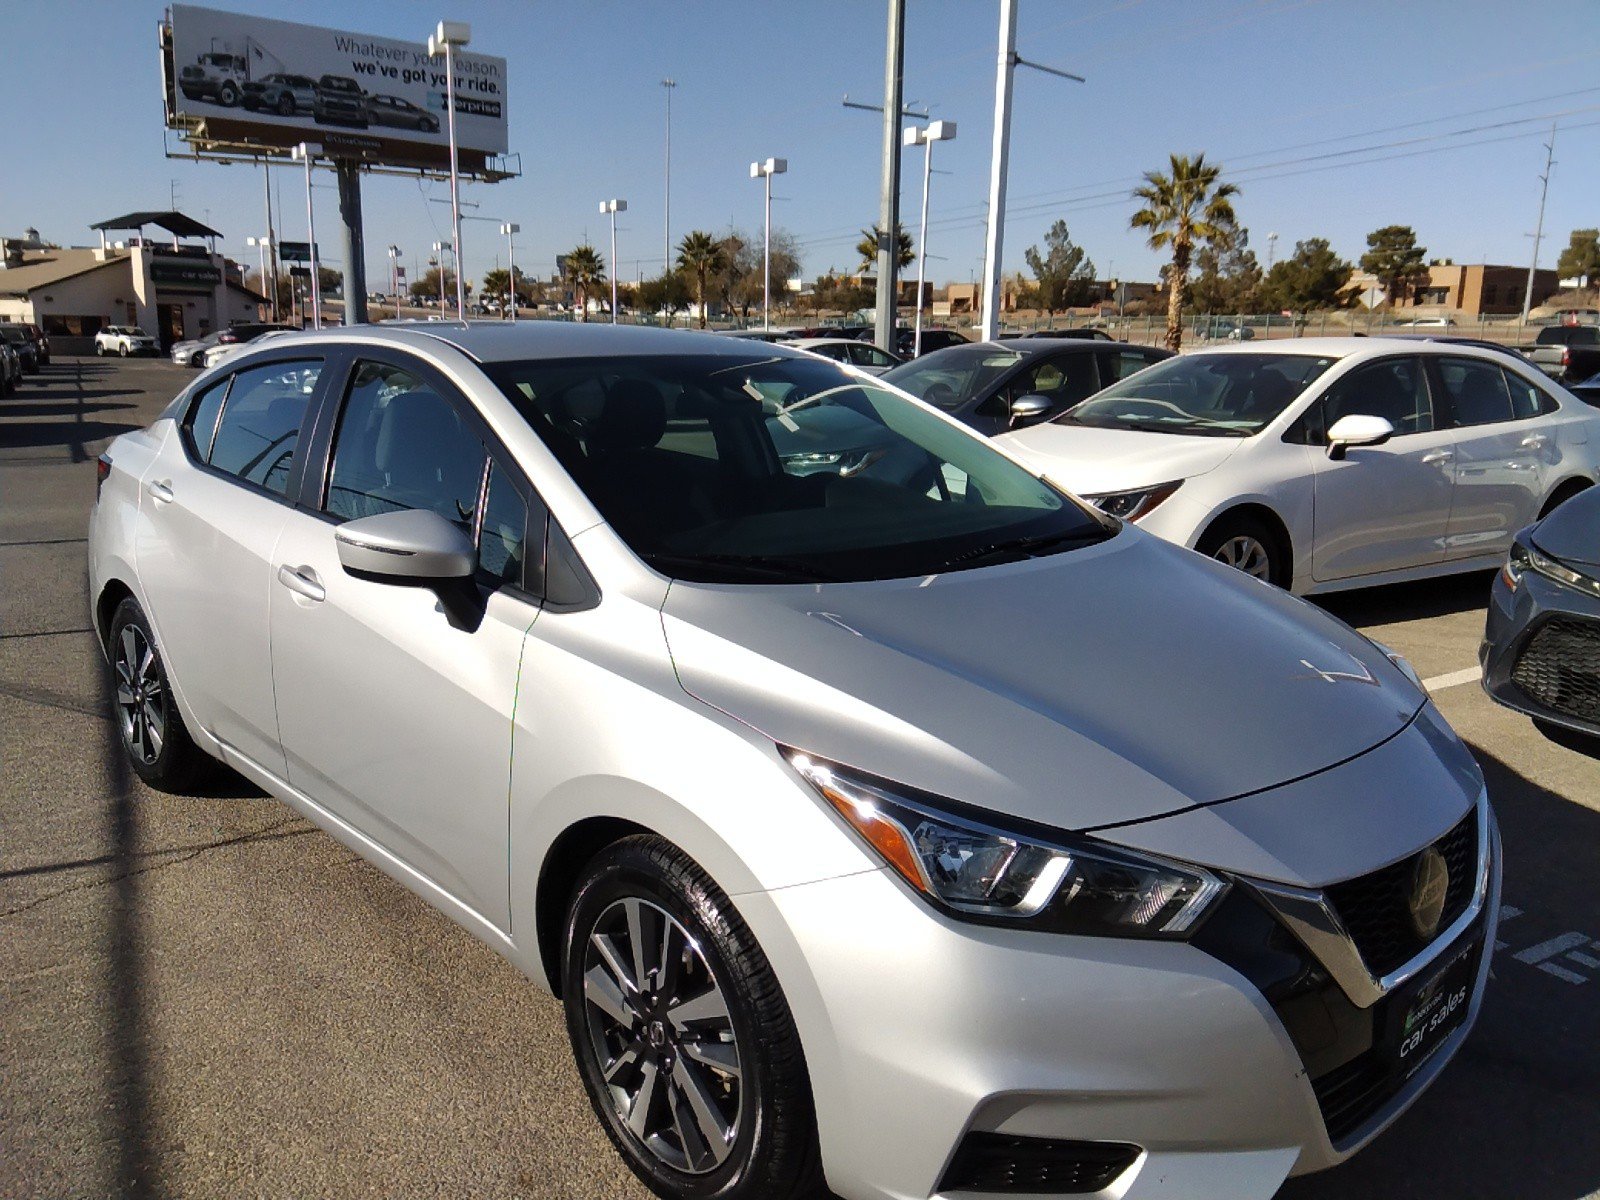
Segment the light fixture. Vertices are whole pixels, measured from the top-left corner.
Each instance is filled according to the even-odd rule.
[[[755,162],[750,164],[750,177],[764,179],[764,252],[763,329],[770,329],[770,231],[771,178],[775,175],[786,173],[788,166],[785,158],[769,158],[762,162]]]

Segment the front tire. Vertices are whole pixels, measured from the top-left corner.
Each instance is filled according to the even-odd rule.
[[[129,765],[147,785],[165,792],[186,792],[212,774],[217,763],[198,748],[189,735],[178,708],[148,619],[134,598],[128,596],[115,609],[108,636],[108,648],[112,666],[112,711]]]
[[[125,358],[129,356],[130,352],[128,345],[124,343],[125,344],[120,345],[118,350],[119,356]]]
[[[658,1195],[686,1200],[793,1200],[824,1195],[810,1087],[797,1031],[783,993],[765,955],[725,894],[684,852],[657,836],[640,835],[621,840],[600,853],[587,868],[567,913],[562,979],[569,1037],[593,1109],[629,1168]]]
[[[1258,579],[1284,587],[1290,582],[1290,568],[1287,549],[1273,530],[1264,522],[1254,517],[1244,514],[1223,518],[1212,525],[1196,545],[1197,551]]]

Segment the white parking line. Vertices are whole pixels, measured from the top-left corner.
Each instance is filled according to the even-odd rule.
[[[1478,681],[1481,676],[1481,669],[1473,667],[1425,679],[1422,684],[1430,692]]]

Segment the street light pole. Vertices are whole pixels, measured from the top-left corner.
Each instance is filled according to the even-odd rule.
[[[270,242],[270,237],[257,237],[251,236],[246,239],[247,245],[258,248],[260,267],[260,277],[263,296],[268,295],[268,285],[266,269],[266,258],[267,248]],[[273,320],[276,321],[276,298],[273,294],[271,310]]]
[[[670,207],[671,123],[671,101],[672,91],[679,85],[669,76],[661,81],[661,86],[665,89],[666,97],[665,152],[664,160],[665,168],[664,199],[664,260],[663,273],[664,277],[671,270]]]
[[[460,252],[461,224],[459,188],[458,146],[456,128],[456,108],[454,96],[453,53],[456,47],[466,46],[470,41],[470,25],[464,22],[440,21],[428,42],[429,57],[436,57],[442,48],[445,57],[448,130],[453,238],[452,244],[456,267],[456,291],[459,320],[465,321],[465,285]]]
[[[956,135],[956,124],[951,121],[932,121],[925,127],[909,126],[903,131],[903,145],[912,147],[920,142],[926,147],[922,191],[922,202],[918,240],[918,267],[913,349],[913,356],[919,356],[925,281],[926,248],[931,170],[931,155],[934,142],[942,140],[953,140]]]
[[[315,232],[312,175],[312,162],[322,149],[321,145],[303,142],[294,147],[293,158],[304,162],[305,168],[307,213],[308,217],[308,237],[310,268],[310,287],[313,327],[321,329],[320,281]]]
[[[900,169],[899,129],[903,104],[903,74],[905,9],[904,0],[888,0],[888,23],[886,44],[881,165],[880,206],[877,258],[878,279],[875,312],[875,342],[881,349],[893,353],[896,345]]]
[[[517,298],[514,261],[514,235],[520,231],[520,225],[515,223],[507,222],[500,225],[500,232],[506,235],[508,243],[508,290],[510,294],[510,321],[515,322],[517,318]]]
[[[763,300],[763,329],[770,329],[770,290],[771,278],[770,245],[771,222],[770,218],[771,196],[771,180],[774,175],[787,173],[787,160],[782,158],[769,158],[763,162],[750,163],[750,178],[762,178],[764,182],[764,238],[763,267],[764,277]]]
[[[440,302],[441,318],[444,314],[447,306],[445,278],[446,279],[444,256],[445,251],[451,251],[455,258],[458,281],[460,276],[459,261],[459,256],[454,254],[454,248],[451,242],[435,242],[432,246],[438,261]]]
[[[611,297],[610,314],[612,325],[617,323],[618,290],[617,233],[616,214],[621,211],[627,211],[627,200],[613,198],[599,203],[600,214],[610,214],[611,252],[609,267],[611,286]]]

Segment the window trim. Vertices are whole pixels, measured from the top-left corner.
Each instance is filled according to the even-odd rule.
[[[1509,381],[1504,378],[1510,371],[1510,367],[1489,358],[1457,353],[1442,353],[1427,356],[1431,384],[1435,384],[1448,409],[1448,429],[1458,431],[1486,430],[1536,419],[1549,415],[1556,410],[1545,411],[1542,404],[1540,413],[1527,417],[1517,417],[1515,410],[1515,400],[1511,393]],[[1464,425],[1458,421],[1454,398],[1444,384],[1441,371],[1442,365],[1445,360],[1465,361],[1499,370],[1502,376],[1502,385],[1506,390],[1510,416],[1505,419]],[[1540,388],[1541,395],[1548,398],[1548,394]]]
[[[1430,430],[1395,431],[1390,440],[1450,431],[1453,427],[1453,411],[1442,414],[1430,360],[1438,356],[1408,352],[1400,352],[1376,356],[1355,364],[1331,380],[1323,383],[1320,391],[1307,403],[1301,413],[1290,422],[1281,439],[1284,443],[1325,449],[1327,445],[1327,425],[1321,410],[1332,392],[1349,379],[1372,367],[1405,360],[1414,361],[1422,376],[1434,424]]]
[[[202,387],[197,382],[173,404],[173,415],[178,426],[180,448],[188,465],[197,470],[233,484],[249,492],[290,507],[296,507],[296,497],[301,490],[309,453],[301,450],[310,445],[306,420],[302,420],[299,439],[283,494],[198,459],[187,433],[187,425],[202,395],[209,391],[212,383]],[[230,370],[213,382],[225,385],[226,390],[213,432],[213,442],[226,412],[235,378],[242,372],[281,363],[318,362],[321,367],[316,385],[307,400],[306,410],[313,430],[327,387],[334,356],[319,350],[315,353],[275,351],[233,364]]]

